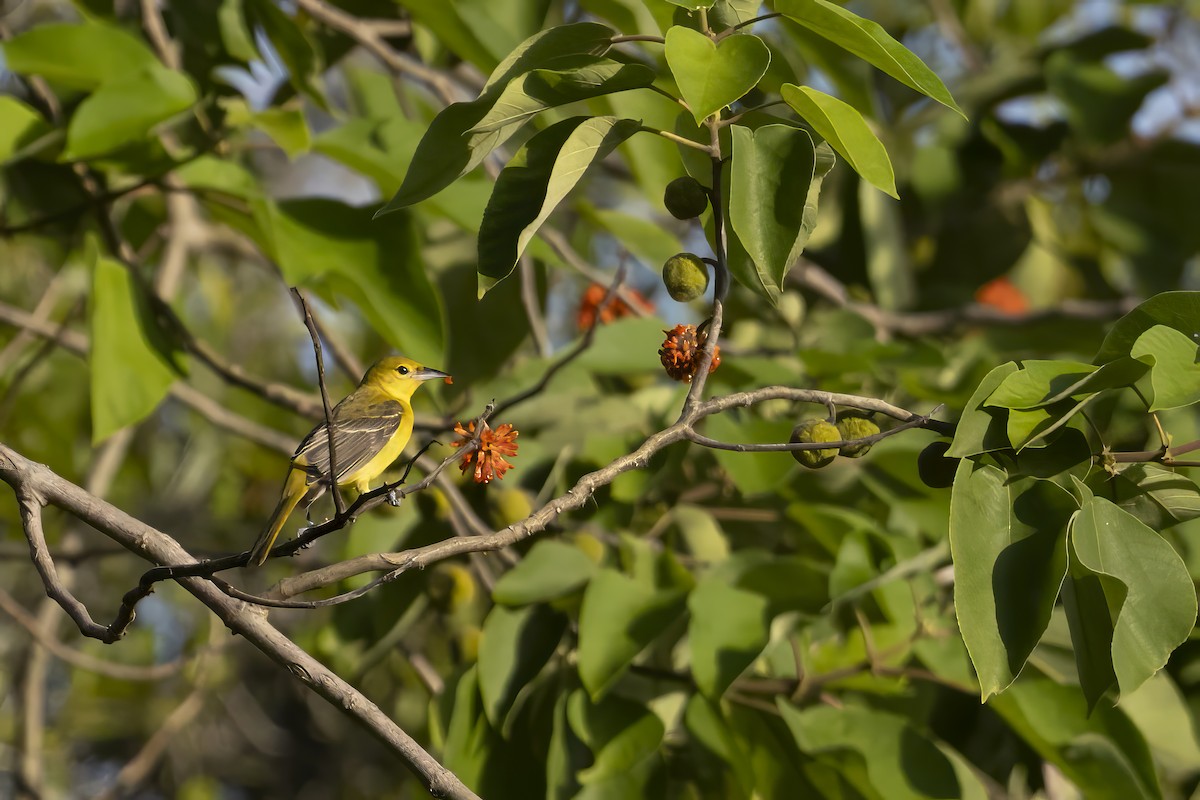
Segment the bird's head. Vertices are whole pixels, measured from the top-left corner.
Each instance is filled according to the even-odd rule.
[[[369,369],[363,379],[362,384],[374,386],[395,399],[408,400],[424,381],[449,378],[447,373],[424,366],[409,358],[398,356],[391,356],[379,360]]]

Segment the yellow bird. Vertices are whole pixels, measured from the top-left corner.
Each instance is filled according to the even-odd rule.
[[[333,408],[331,418],[333,430],[338,486],[353,485],[360,494],[369,491],[371,482],[385,471],[400,455],[411,437],[414,421],[410,398],[423,381],[449,378],[448,373],[425,367],[405,357],[385,357],[369,369],[356,389]],[[270,520],[251,550],[250,563],[256,565],[264,563],[280,531],[295,508],[302,500],[307,508],[329,488],[331,472],[327,425],[322,421],[303,439],[292,458],[280,500]]]

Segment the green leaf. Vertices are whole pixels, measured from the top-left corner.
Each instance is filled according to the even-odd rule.
[[[983,701],[1007,688],[1017,677],[1045,631],[1067,570],[1066,526],[1077,506],[1070,494],[1051,482],[1028,479],[1011,481],[1005,471],[977,461],[963,460],[959,465],[952,492],[949,536],[955,571],[955,605],[960,631],[977,672]]]
[[[1008,362],[991,370],[980,383],[966,405],[956,427],[955,435],[947,456],[954,458],[963,458],[987,452],[1010,448],[1010,444],[1007,432],[1007,415],[1003,410],[985,408],[985,402],[1008,376],[1018,371],[1019,367],[1013,362]]]
[[[1111,662],[1121,693],[1132,692],[1164,666],[1171,652],[1188,637],[1196,620],[1197,606],[1195,590],[1184,562],[1167,541],[1127,512],[1105,499],[1093,496],[1085,502],[1073,521],[1070,530],[1071,544],[1079,565],[1099,577],[1112,620]]]
[[[960,772],[936,743],[916,730],[902,717],[873,709],[848,705],[842,709],[819,705],[800,711],[780,697],[776,703],[799,748],[805,753],[818,754],[850,750],[861,756],[872,786],[879,790],[886,788],[884,795],[891,800],[922,800],[926,798],[987,798],[987,792],[969,770]],[[960,776],[968,776],[969,785],[960,785]]]
[[[733,229],[753,264],[755,272],[751,277],[734,272],[741,283],[773,301],[781,292],[785,276],[807,240],[804,230],[806,206],[810,185],[816,175],[817,163],[812,137],[805,131],[785,125],[768,125],[756,130],[734,125],[732,129],[733,152],[732,157],[729,217]]]
[[[483,708],[492,726],[498,730],[503,729],[505,719],[521,691],[541,670],[554,652],[566,627],[566,617],[544,605],[532,605],[517,610],[498,605],[492,607],[484,623],[479,644],[477,671]]]
[[[270,252],[290,285],[327,285],[359,306],[374,328],[394,347],[423,363],[437,365],[443,356],[444,346],[440,301],[424,267],[412,221],[407,215],[383,222],[373,222],[369,210],[327,199],[313,198],[277,202],[261,201],[254,205],[259,226],[268,234]]]
[[[774,6],[778,12],[856,55],[899,81],[964,116],[940,78],[914,54],[893,38],[877,23],[860,17],[848,10],[825,0],[775,0]]]
[[[1088,478],[1088,486],[1094,492],[1107,498],[1154,530],[1161,531],[1178,523],[1200,517],[1200,487],[1186,475],[1154,464],[1139,463],[1126,466],[1115,476],[1099,469]]]
[[[737,34],[726,37],[717,43],[701,33],[682,26],[673,26],[666,33],[665,56],[683,99],[688,105],[697,123],[702,123],[706,118],[737,101],[757,85],[770,64],[770,50],[762,40],[750,34]]]
[[[1168,774],[1183,772],[1193,773],[1200,769],[1200,745],[1188,703],[1180,689],[1165,670],[1158,673],[1135,692],[1122,698],[1121,708],[1131,719],[1145,737],[1156,758],[1160,759]]]
[[[1119,582],[1090,571],[1081,564],[1071,543],[1069,574],[1062,591],[1064,614],[1068,624],[1079,685],[1087,702],[1089,711],[1093,710],[1098,702],[1117,682],[1112,662],[1113,626],[1106,594],[1124,600],[1125,594],[1124,587]]]
[[[669,258],[683,250],[683,246],[679,238],[666,227],[646,215],[640,216],[613,210],[588,208],[582,213],[594,220],[634,255],[652,269],[660,268]]]
[[[599,703],[592,703],[583,691],[575,691],[568,700],[567,715],[571,726],[576,734],[593,753],[594,759],[592,766],[580,772],[577,776],[583,785],[595,784],[633,769],[652,755],[661,744],[665,730],[662,722],[657,715],[641,704],[623,698],[611,697]]]
[[[468,786],[479,786],[491,750],[492,738],[486,715],[482,712],[476,666],[472,666],[459,679],[454,689],[452,710],[442,755],[444,765]]]
[[[111,258],[98,258],[94,269],[90,320],[91,334],[91,349],[89,357],[92,440],[97,443],[119,430],[142,419],[155,409],[177,377],[178,371],[163,343],[148,300],[126,267]]]
[[[719,698],[733,682],[758,656],[767,643],[769,631],[768,601],[761,595],[735,587],[719,579],[711,578],[701,581],[691,593],[688,604],[691,615],[688,631],[692,673],[698,688],[709,697]]]
[[[1092,365],[1069,361],[1026,360],[1022,362],[1020,371],[1007,377],[987,400],[986,405],[1020,409],[1028,409],[1048,406],[1073,397],[1087,396],[1103,390],[1130,386],[1146,372],[1146,365],[1131,358],[1119,358],[1098,368]]]
[[[93,19],[83,24],[40,24],[3,43],[3,55],[6,68],[20,74],[35,74],[70,88],[88,90],[135,71],[161,65],[143,41],[119,28]]]
[[[500,174],[484,214],[478,237],[480,295],[509,275],[538,229],[582,177],[588,167],[607,156],[620,143],[638,131],[640,122],[609,117],[575,117],[560,122],[533,136],[518,152]]]
[[[893,168],[886,148],[870,128],[861,114],[852,106],[839,99],[806,86],[784,84],[781,91],[784,101],[817,131],[850,165],[858,174],[878,189],[898,199]]]
[[[579,618],[578,668],[581,681],[592,698],[599,698],[620,676],[638,654],[684,612],[684,595],[677,591],[660,591],[611,569],[605,569],[596,574],[585,591]]]
[[[251,116],[251,123],[265,133],[286,153],[289,158],[293,158],[309,150],[311,143],[309,128],[302,110],[298,108],[268,108]]]
[[[196,90],[187,75],[152,64],[124,74],[104,83],[79,105],[72,117],[67,132],[67,147],[62,159],[79,160],[90,158],[143,140],[155,125],[177,114],[187,111],[196,100]]]
[[[495,602],[510,605],[524,605],[552,600],[581,589],[597,571],[597,565],[577,547],[557,541],[543,541],[536,544],[521,561],[497,581],[492,594]]]
[[[0,164],[4,163],[40,137],[52,130],[51,126],[34,110],[17,99],[7,96],[0,96]]]
[[[669,3],[690,10],[694,11],[702,8],[707,9],[711,8],[717,0],[665,0]]]
[[[1145,393],[1149,402],[1148,411],[1152,412],[1188,406],[1200,401],[1200,350],[1196,338],[1200,333],[1193,333],[1191,338],[1179,331],[1165,325],[1157,325],[1140,334],[1129,351],[1132,358],[1149,365],[1150,369]]]
[[[1131,798],[1161,798],[1155,767],[1145,740],[1121,709],[1101,705],[1090,712],[1077,687],[1060,685],[1044,677],[1035,675],[1026,677],[989,702],[1013,731],[1042,758],[1058,767],[1066,778],[1089,800],[1127,800]]]
[[[641,64],[624,64],[610,60],[566,70],[534,70],[508,83],[486,115],[467,134],[486,133],[521,125],[543,110],[613,93],[649,86],[655,79],[655,70]]]
[[[433,196],[478,165],[494,149],[504,142],[524,124],[526,117],[495,129],[473,134],[468,133],[485,119],[511,80],[532,70],[578,69],[600,59],[611,45],[612,29],[596,23],[584,22],[552,28],[529,38],[510,54],[493,72],[479,97],[474,101],[452,104],[439,112],[422,138],[400,188],[395,195],[377,214],[382,215],[419,202]]]
[[[1138,338],[1144,333],[1156,325],[1164,325],[1172,328],[1190,337],[1197,332],[1197,321],[1200,317],[1200,291],[1175,291],[1158,294],[1143,302],[1116,322],[1105,338],[1093,362],[1097,364],[1104,364],[1129,354]]]
[[[448,3],[443,0],[400,0],[399,4],[407,9],[417,23],[429,31],[437,42],[459,57],[486,72],[495,67],[499,60],[481,37],[476,35],[472,27],[466,24],[462,12],[471,13],[471,8],[463,8],[461,3]]]
[[[290,16],[273,0],[245,0],[244,8],[248,22],[259,27],[270,43],[287,70],[289,81],[296,90],[305,94],[322,108],[328,110],[328,106],[321,83],[321,77],[324,67],[319,50],[305,33],[298,20]]]

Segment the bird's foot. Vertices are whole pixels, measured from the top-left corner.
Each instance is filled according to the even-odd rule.
[[[386,496],[389,504],[393,507],[399,507],[401,503],[402,497],[398,495],[395,487],[390,487]]]

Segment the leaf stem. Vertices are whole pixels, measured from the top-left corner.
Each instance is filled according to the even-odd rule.
[[[710,146],[706,145],[676,134],[649,126],[643,125],[639,128],[640,131],[654,134],[683,146],[690,147],[701,151],[707,154],[711,154]]]

